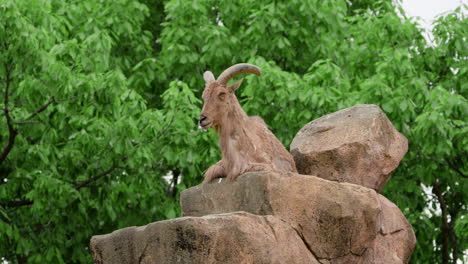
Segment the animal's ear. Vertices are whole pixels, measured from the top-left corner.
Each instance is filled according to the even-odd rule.
[[[243,81],[243,79],[241,79],[235,83],[231,86],[229,88],[230,91],[233,92],[240,86]]]
[[[203,77],[206,83],[209,83],[215,81],[215,79],[213,73],[209,71],[206,71],[203,75]]]

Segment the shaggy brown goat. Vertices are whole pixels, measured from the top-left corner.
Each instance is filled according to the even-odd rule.
[[[261,76],[261,70],[256,66],[250,64],[242,63],[232,66],[224,71],[216,80],[211,72],[207,71],[203,75],[206,85],[202,96],[204,101],[204,105],[199,120],[199,127],[205,130],[212,126],[219,135],[219,143],[222,153],[222,159],[217,163],[209,168],[205,173],[204,183],[209,182],[216,178],[220,178],[225,177],[229,179],[234,179],[245,172],[268,170],[272,171],[297,172],[294,161],[291,155],[269,129],[261,118],[256,116],[250,117],[243,111],[234,93],[241,83],[243,78],[231,86],[227,85],[228,81],[235,76],[242,73],[253,73]]]

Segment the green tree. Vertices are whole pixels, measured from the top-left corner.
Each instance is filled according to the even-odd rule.
[[[141,94],[148,90],[157,72],[151,34],[143,29],[149,12],[148,7],[136,1],[0,1],[0,81],[2,94],[0,132],[1,151],[0,160],[0,256],[14,263],[71,263],[90,262],[91,258],[86,248],[92,234],[105,233],[130,225],[140,225],[153,221],[177,216],[177,202],[173,197],[173,187],[163,179],[168,166],[187,168],[193,154],[184,147],[205,139],[209,136],[193,137],[188,128],[195,127],[194,120],[199,111],[194,107],[199,101],[185,83],[172,82],[162,96],[162,109],[148,109],[146,100]],[[184,155],[175,154],[177,147],[184,150]],[[180,142],[174,142],[173,137],[178,137]],[[161,152],[170,147],[172,151]]]
[[[419,241],[412,262],[417,263],[455,263],[457,259],[462,259],[467,247],[467,196],[468,184],[466,180],[467,146],[467,53],[466,37],[467,33],[466,5],[435,21],[434,44],[427,43],[416,21],[406,18],[402,9],[388,1],[240,1],[236,3],[211,1],[195,2],[171,1],[166,4],[167,15],[161,37],[162,48],[159,61],[167,71],[167,81],[180,77],[191,86],[202,87],[201,73],[206,69],[213,69],[218,73],[227,66],[240,61],[248,61],[261,67],[264,73],[262,77],[247,77],[247,83],[240,91],[241,100],[247,113],[261,116],[287,147],[297,131],[307,122],[328,113],[360,103],[370,103],[380,105],[395,125],[410,140],[409,152],[383,193],[399,206],[413,225]]]
[[[180,191],[201,182],[204,170],[220,158],[215,134],[198,132],[195,121],[200,111],[200,94],[203,87],[202,73],[207,69],[217,73],[236,62],[249,62],[260,66],[264,73],[261,77],[249,76],[237,94],[248,114],[262,116],[279,139],[288,147],[298,129],[308,122],[325,114],[360,103],[372,103],[381,106],[395,125],[410,141],[409,152],[384,190],[384,194],[401,208],[414,227],[418,240],[412,263],[454,263],[466,253],[468,228],[467,197],[467,111],[468,58],[466,5],[435,21],[433,45],[426,42],[416,21],[406,18],[403,11],[389,0],[368,1],[296,0],[287,1],[247,0],[236,1],[130,0],[106,1],[0,0],[0,118],[0,256],[13,263],[79,263],[92,261],[87,248],[91,235],[108,233],[116,229],[175,217],[180,214],[177,197]]]

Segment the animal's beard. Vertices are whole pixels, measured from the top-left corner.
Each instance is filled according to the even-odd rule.
[[[198,130],[201,130],[203,132],[207,132],[207,129],[202,127],[199,123],[198,128]]]

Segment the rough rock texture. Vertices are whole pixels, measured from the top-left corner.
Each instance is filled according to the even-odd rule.
[[[256,172],[242,175],[235,181],[225,181],[218,183],[200,185],[184,191],[181,195],[181,208],[184,216],[198,216],[236,211],[244,211],[260,215],[273,215],[289,223],[300,235],[310,249],[318,259],[333,259],[346,256],[362,255],[366,248],[370,247],[378,232],[378,216],[380,212],[380,204],[376,192],[370,189],[352,184],[332,182],[311,176],[306,176],[292,173],[287,176],[271,172]]]
[[[322,117],[311,122],[301,129],[291,143],[291,152],[294,158],[299,173],[318,176],[325,179],[356,184],[368,187],[380,192],[407,151],[408,146],[407,139],[395,129],[382,110],[377,105],[357,105]]]
[[[307,248],[297,233],[287,224],[272,216],[258,216],[242,212],[201,217],[186,217],[153,223],[142,227],[129,227],[106,235],[94,236],[91,240],[91,248],[95,263],[103,264],[146,263],[230,263],[236,264],[241,263],[315,263],[319,263]]]
[[[396,205],[380,194],[379,199],[382,212],[379,219],[379,233],[371,248],[366,251],[365,258],[372,263],[408,263],[416,244],[416,238],[413,230],[410,224]]]
[[[408,263],[416,243],[416,238],[411,226],[397,206],[376,191],[380,191],[407,151],[407,139],[397,132],[381,110],[375,105],[358,105],[326,116],[309,123],[298,133],[291,146],[298,170],[308,176],[293,173],[253,172],[239,176],[235,181],[227,180],[200,185],[181,192],[181,206],[184,217],[150,224],[142,227],[129,227],[106,235],[94,236],[91,240],[91,248],[95,263],[312,263],[335,264],[397,264]]]

